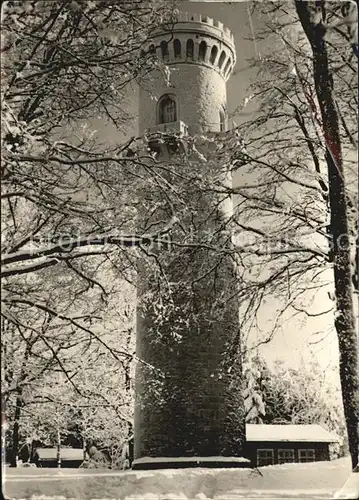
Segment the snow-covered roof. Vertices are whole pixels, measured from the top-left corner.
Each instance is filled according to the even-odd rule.
[[[274,441],[309,442],[323,442],[328,443],[340,441],[339,437],[333,433],[330,433],[319,425],[315,424],[306,425],[302,424],[279,424],[275,425],[255,424],[246,424],[246,437],[247,441]]]
[[[64,448],[60,448],[60,456],[61,460],[83,460],[84,455],[82,449]],[[41,460],[57,460],[57,448],[37,448],[37,452]]]

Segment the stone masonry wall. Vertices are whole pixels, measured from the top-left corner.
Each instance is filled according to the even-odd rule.
[[[166,86],[163,75],[159,72],[153,72],[150,79],[142,84],[143,86],[140,90],[140,107],[139,112],[140,134],[157,123],[157,101],[163,94],[172,94],[176,97],[178,110],[178,120],[182,121],[188,126],[190,135],[202,131],[218,131],[220,123],[219,111],[226,108],[226,84],[222,76],[210,67],[187,63],[182,63],[169,66],[171,87]]]
[[[228,248],[228,255],[198,246],[190,249],[150,249],[157,257],[157,265],[150,259],[142,263],[138,286],[137,341],[136,354],[142,360],[137,365],[135,423],[135,459],[144,457],[213,456],[242,456],[242,447],[244,440],[244,422],[239,352],[233,346],[240,333],[239,328],[238,299],[236,293],[238,282],[235,263],[230,253],[231,247],[230,231],[223,223],[225,217],[215,196],[189,185],[186,208],[179,214],[181,221],[189,230],[196,228],[195,241],[205,241],[209,234],[212,248]],[[155,219],[166,219],[166,208],[164,203],[163,210],[158,209]],[[146,196],[152,206],[156,195],[153,191]],[[183,239],[178,229],[172,236],[179,241]],[[205,169],[205,165],[197,164],[199,168]]]

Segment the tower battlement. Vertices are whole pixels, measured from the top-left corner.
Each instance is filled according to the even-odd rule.
[[[198,64],[211,67],[220,74],[227,81],[233,70],[236,60],[236,56],[233,33],[219,21],[204,15],[185,12],[181,12],[177,15],[175,24],[171,28],[167,27],[155,32],[152,40],[148,47],[150,52],[154,53],[168,65],[184,63],[189,64]]]
[[[229,29],[223,25],[223,23],[208,16],[200,14],[194,14],[186,12],[180,12],[177,16],[177,22],[188,22],[201,23],[205,24],[209,26],[213,26],[218,29],[223,31],[225,35],[233,39],[233,35]]]

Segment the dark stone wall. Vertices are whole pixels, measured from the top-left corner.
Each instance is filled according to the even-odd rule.
[[[189,248],[151,249],[158,262],[142,261],[139,276],[137,322],[137,341],[136,354],[141,361],[137,362],[136,385],[135,430],[134,458],[149,457],[222,456],[242,456],[245,431],[241,385],[240,342],[236,265],[231,250],[231,234],[215,198],[189,186],[190,194],[188,213],[183,213],[182,223],[195,235],[193,241],[207,243]],[[185,240],[179,230],[172,237],[178,241]]]

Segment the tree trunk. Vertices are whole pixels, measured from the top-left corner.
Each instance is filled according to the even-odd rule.
[[[313,67],[316,93],[321,112],[323,131],[326,143],[326,160],[328,169],[330,210],[334,276],[337,312],[335,322],[338,339],[340,356],[340,375],[344,410],[353,469],[358,465],[359,429],[359,385],[358,340],[355,324],[352,281],[353,273],[351,261],[347,203],[338,116],[333,95],[333,81],[329,66],[326,44],[324,39],[325,31],[322,20],[317,24],[313,23],[310,7],[307,2],[296,0],[296,9],[302,26],[311,45],[313,56]],[[321,7],[324,15],[324,1],[315,3]]]
[[[57,468],[61,468],[61,436],[60,431],[61,430],[57,429]]]
[[[129,466],[131,467],[134,456],[133,455],[133,435],[134,431],[132,423],[128,422],[127,425],[128,427],[126,445],[125,445],[128,451],[126,454],[126,458],[127,458],[129,462]],[[129,361],[127,361],[124,372],[125,374],[125,389],[127,393],[130,393],[131,389],[132,380],[131,375],[131,365]],[[127,347],[129,347],[130,341],[130,334],[127,340]]]
[[[16,399],[15,413],[14,418],[13,430],[12,435],[12,450],[10,462],[10,467],[17,467],[17,462],[19,446],[19,435],[20,423],[21,409],[23,405],[22,390],[18,388],[18,395]]]
[[[6,425],[6,403],[5,398],[2,394],[1,397],[1,443],[2,453],[1,457],[2,459],[2,463],[5,463],[6,458],[5,455],[5,451],[6,447],[5,443]]]
[[[349,244],[345,248],[341,248],[342,235],[348,239],[348,224],[345,228],[343,217],[345,212],[345,204],[344,183],[338,180],[338,173],[329,154],[328,165],[331,171],[330,190],[331,220],[334,256],[334,272],[337,312],[335,323],[338,338],[340,357],[340,374],[343,403],[349,442],[349,448],[352,459],[352,466],[354,470],[358,463],[359,431],[359,378],[358,355],[358,340],[355,328],[355,319],[353,307],[352,273]]]

